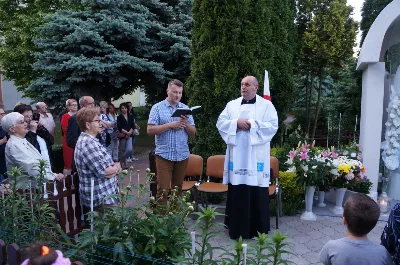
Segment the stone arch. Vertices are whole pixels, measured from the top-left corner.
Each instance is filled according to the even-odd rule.
[[[373,183],[372,191],[370,195],[377,199],[377,191],[379,168],[383,113],[384,109],[385,75],[386,75],[384,57],[389,48],[394,45],[400,43],[400,0],[394,0],[386,6],[378,16],[370,28],[362,46],[358,60],[357,70],[363,70],[362,87],[361,118],[360,127],[360,147],[363,153],[363,162],[367,169],[367,175]]]

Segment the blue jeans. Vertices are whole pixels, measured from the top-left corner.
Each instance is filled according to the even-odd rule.
[[[132,150],[129,156],[129,158],[133,159],[131,158],[133,158],[133,145],[135,144],[136,138],[134,135],[132,138]]]
[[[126,166],[126,159],[128,158],[132,151],[132,137],[127,138],[129,139],[124,138],[119,140],[119,156],[121,164],[121,165],[124,169]]]

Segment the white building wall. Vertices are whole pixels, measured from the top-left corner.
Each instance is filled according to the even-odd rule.
[[[21,101],[27,104],[31,104],[31,100],[32,99],[23,97],[22,93],[17,91],[17,90],[12,81],[9,81],[1,80],[2,84],[1,83],[2,88],[2,92],[4,107],[5,111],[9,111],[13,110],[17,102]]]

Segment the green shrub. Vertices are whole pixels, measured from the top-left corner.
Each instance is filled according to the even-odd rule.
[[[305,205],[304,200],[305,191],[301,187],[297,186],[295,179],[296,174],[293,172],[284,172],[280,171],[279,178],[279,184],[281,189],[282,205],[282,212],[284,216],[286,215],[291,216],[295,215],[299,213],[299,211],[303,209]],[[275,217],[276,213],[276,200],[275,195],[270,197],[270,215]]]
[[[288,149],[281,147],[273,147],[275,148],[271,148],[270,154],[278,159],[279,163],[279,167],[280,171],[284,171],[288,170],[289,166],[289,165],[285,163],[288,159],[287,154],[288,156],[289,151]]]
[[[279,183],[282,190],[282,194],[283,196],[282,198],[288,199],[292,197],[293,197],[298,200],[298,197],[302,197],[305,195],[305,191],[301,187],[297,186],[295,179],[296,175],[296,173],[292,172],[284,172],[280,171],[279,178]]]
[[[136,119],[139,120],[148,120],[149,115],[150,111],[151,108],[147,106],[142,106],[140,107],[134,107],[133,109],[135,116]]]
[[[373,184],[370,180],[366,179],[365,180],[361,180],[352,182],[350,182],[348,187],[346,188],[349,190],[356,192],[365,193],[363,194],[368,194],[370,191]]]

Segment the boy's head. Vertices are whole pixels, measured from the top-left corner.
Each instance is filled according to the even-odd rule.
[[[367,235],[375,226],[379,218],[380,214],[380,210],[376,202],[368,196],[364,194],[355,194],[347,199],[344,205],[344,211],[343,215],[344,219],[344,223],[351,234],[359,237]]]

